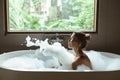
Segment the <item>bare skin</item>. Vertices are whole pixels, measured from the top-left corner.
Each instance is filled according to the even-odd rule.
[[[86,38],[85,34],[81,33],[73,33],[70,38],[70,39],[68,43],[69,48],[72,48],[74,50],[76,58],[77,58],[72,64],[72,69],[75,70],[76,70],[78,65],[82,65],[83,63],[85,65],[91,69],[92,69],[92,66],[90,61],[87,55],[83,52],[83,48],[86,46],[87,42],[87,36]]]

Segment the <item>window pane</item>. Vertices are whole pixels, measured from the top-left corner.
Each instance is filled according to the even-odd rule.
[[[11,31],[59,31],[66,31],[64,32],[71,31],[94,31],[95,12],[94,12],[95,7],[94,2],[95,4],[94,0],[9,0],[9,4],[8,8],[9,10],[8,14],[9,16],[8,21],[9,19],[9,25],[8,30]]]

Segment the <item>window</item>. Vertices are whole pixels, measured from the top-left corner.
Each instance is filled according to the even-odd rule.
[[[87,32],[95,32],[96,30],[96,15],[97,9],[96,11],[97,5],[97,0],[6,0],[7,20],[7,25],[6,32],[43,32],[63,32],[84,31]]]

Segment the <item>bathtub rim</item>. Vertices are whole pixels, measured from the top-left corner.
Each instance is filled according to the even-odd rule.
[[[7,71],[18,72],[25,72],[36,73],[40,72],[40,73],[44,72],[51,73],[70,73],[68,72],[73,73],[97,73],[110,72],[120,72],[120,70],[105,70],[107,71],[103,70],[105,71],[101,70],[94,70],[86,71],[72,70],[57,70],[53,71],[47,70],[49,71],[45,70],[47,71],[43,70],[45,71],[34,71],[30,70],[32,71],[24,70],[18,70],[10,69],[2,67],[0,67],[0,69]]]

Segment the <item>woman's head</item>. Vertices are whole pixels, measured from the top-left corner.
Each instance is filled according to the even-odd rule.
[[[87,40],[90,40],[90,35],[80,32],[73,32],[70,38],[68,45],[70,48],[76,48],[80,47],[81,49],[85,48],[85,47],[87,44]]]

